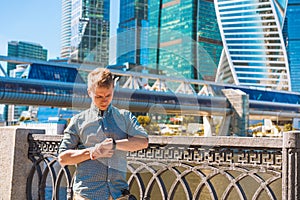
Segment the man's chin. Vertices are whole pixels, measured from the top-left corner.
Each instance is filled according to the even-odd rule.
[[[106,110],[108,106],[100,106],[100,110]]]

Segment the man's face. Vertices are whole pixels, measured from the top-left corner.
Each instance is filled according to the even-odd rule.
[[[111,102],[113,98],[113,93],[114,89],[113,84],[110,88],[102,87],[98,87],[92,92],[90,92],[90,96],[95,105],[101,110],[106,110],[109,105]]]

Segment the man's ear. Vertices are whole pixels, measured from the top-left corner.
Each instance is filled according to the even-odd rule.
[[[92,93],[88,88],[87,90],[89,97],[92,97]]]

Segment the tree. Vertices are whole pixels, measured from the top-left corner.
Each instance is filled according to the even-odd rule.
[[[293,129],[292,124],[288,123],[289,124],[285,124],[283,130],[283,131],[287,132],[285,131],[292,131]]]
[[[145,128],[146,126],[150,124],[151,120],[149,116],[138,116],[137,119],[140,124]]]

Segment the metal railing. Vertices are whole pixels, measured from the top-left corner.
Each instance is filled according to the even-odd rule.
[[[176,199],[180,200],[213,199],[298,199],[299,188],[297,187],[298,179],[299,145],[299,132],[284,133],[284,138],[261,138],[239,137],[172,137],[150,136],[148,149],[128,154],[128,181],[131,192],[141,199]],[[57,152],[62,136],[54,136],[38,134],[31,134],[29,138],[29,158],[33,163],[31,171],[28,177],[27,188],[27,199],[72,199],[72,179],[74,168],[73,166],[61,168],[57,161]]]

